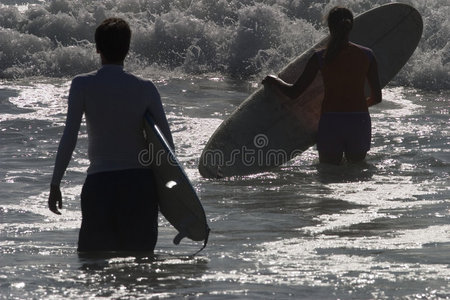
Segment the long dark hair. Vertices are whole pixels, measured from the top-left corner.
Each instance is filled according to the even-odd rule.
[[[345,44],[347,36],[351,30],[353,26],[353,16],[352,12],[348,9],[343,7],[333,7],[327,16],[327,24],[329,28],[330,32],[330,38],[326,48],[325,55],[325,62],[328,63],[332,61],[339,53]]]

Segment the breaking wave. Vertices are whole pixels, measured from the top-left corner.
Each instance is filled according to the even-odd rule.
[[[93,34],[96,27],[103,19],[113,16],[124,17],[130,24],[133,31],[131,51],[126,63],[128,69],[154,78],[215,73],[245,79],[258,79],[270,72],[277,72],[293,58],[307,49],[327,33],[322,21],[324,13],[336,4],[347,5],[356,14],[391,1],[385,0],[340,1],[272,0],[116,0],[94,1],[83,0],[21,1],[9,0],[0,5],[0,78],[21,78],[30,76],[69,77],[79,73],[91,71],[99,62],[93,41]],[[447,0],[412,0],[404,2],[414,5],[421,13],[424,20],[424,34],[418,48],[411,59],[394,80],[392,84],[412,86],[429,90],[450,89],[450,20],[450,5]]]

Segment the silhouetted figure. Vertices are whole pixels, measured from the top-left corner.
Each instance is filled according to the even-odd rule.
[[[118,18],[111,18],[102,22],[95,31],[96,48],[101,58],[102,66],[98,71],[78,76],[73,79],[69,93],[67,117],[64,132],[58,148],[48,204],[51,211],[57,214],[62,207],[62,199],[60,189],[60,182],[68,165],[77,141],[77,137],[83,113],[86,119],[88,138],[88,154],[90,162],[81,196],[82,223],[79,235],[78,251],[153,251],[156,243],[158,230],[158,207],[154,179],[152,170],[139,163],[139,153],[147,147],[143,132],[143,116],[148,109],[173,147],[173,141],[158,91],[151,81],[142,79],[123,70],[123,62],[129,50],[131,31],[127,22]]]
[[[320,70],[322,74],[324,86],[324,96],[318,130],[317,145],[320,162],[335,164],[340,164],[344,153],[347,160],[351,162],[363,161],[370,147],[371,139],[371,119],[368,111],[368,107],[381,102],[382,97],[378,74],[377,62],[371,49],[349,42],[349,34],[353,26],[353,16],[350,10],[342,7],[335,7],[328,14],[327,21],[330,33],[330,38],[325,49],[318,49],[309,60],[303,73],[294,84],[289,84],[274,76],[268,76],[263,80],[263,84],[271,84],[277,86],[282,92],[294,100],[300,96],[310,85]],[[372,95],[366,99],[363,89],[367,78]]]

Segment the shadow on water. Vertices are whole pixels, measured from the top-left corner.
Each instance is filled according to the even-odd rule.
[[[92,254],[79,253],[79,261],[81,265],[79,269],[84,275],[87,280],[85,282],[89,289],[97,296],[102,297],[117,296],[117,291],[126,289],[126,296],[148,295],[150,293],[167,293],[181,287],[194,287],[201,284],[201,280],[197,282],[189,279],[201,278],[204,273],[208,270],[208,264],[209,260],[203,257],[185,256],[165,254],[160,254],[128,252],[104,252]]]
[[[9,97],[10,98],[18,97],[20,95],[19,90],[4,88],[0,88],[0,112],[4,113],[13,114],[19,114],[33,111],[30,109],[20,108],[15,105],[9,101]]]
[[[353,182],[366,181],[370,181],[377,169],[375,166],[371,164],[364,161],[359,163],[348,163],[346,162],[340,165],[322,164],[316,164],[318,180],[323,184],[338,183]]]

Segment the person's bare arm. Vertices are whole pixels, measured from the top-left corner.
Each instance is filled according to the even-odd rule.
[[[367,98],[367,106],[369,107],[379,103],[382,101],[382,93],[379,79],[377,61],[376,63],[375,57],[371,62],[369,68],[367,77],[369,85],[371,92],[371,96]]]
[[[277,86],[283,94],[287,96],[292,99],[296,99],[298,97],[308,88],[315,78],[319,69],[319,63],[317,55],[313,55],[309,60],[303,72],[294,84],[285,83],[281,78],[270,75],[265,78],[262,82],[264,84],[271,84]]]

